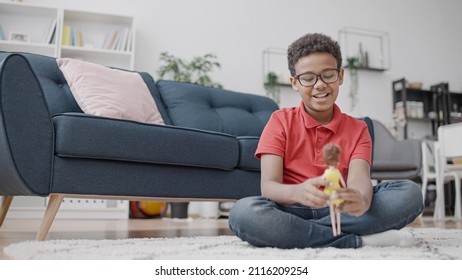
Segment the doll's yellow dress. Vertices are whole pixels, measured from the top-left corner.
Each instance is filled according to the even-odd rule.
[[[334,191],[337,190],[341,189],[340,180],[341,174],[339,170],[337,168],[333,169],[327,168],[324,173],[324,178],[328,181],[332,183],[332,186],[325,186],[324,191],[327,195],[331,196]],[[332,201],[333,204],[338,205],[344,202],[344,200],[342,199],[337,199]]]

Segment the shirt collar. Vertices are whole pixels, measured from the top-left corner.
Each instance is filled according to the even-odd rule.
[[[301,103],[298,109],[299,109],[299,114],[301,114],[304,124],[307,129],[311,129],[320,126],[324,127],[330,130],[335,133],[336,133],[341,122],[343,114],[342,113],[339,107],[335,104],[334,103],[333,110],[333,116],[331,122],[325,125],[322,125],[310,115],[306,112],[303,101],[301,101]]]

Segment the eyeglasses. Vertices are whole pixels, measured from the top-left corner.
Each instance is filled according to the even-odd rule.
[[[318,75],[314,73],[310,72],[308,72],[302,73],[294,77],[296,78],[302,86],[307,87],[308,87],[312,86],[316,84],[318,80],[319,77],[324,83],[329,84],[336,82],[339,78],[339,69],[325,69]]]

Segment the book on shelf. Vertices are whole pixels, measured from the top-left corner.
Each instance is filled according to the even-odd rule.
[[[126,51],[129,52],[131,51],[133,38],[133,32],[129,32],[129,35],[126,47]]]
[[[79,30],[81,29],[77,30],[77,42],[79,47],[83,47],[83,40],[81,30]]]
[[[106,35],[102,48],[105,49],[111,49],[113,44],[115,40],[117,35],[117,31],[115,30],[110,30]]]
[[[106,33],[106,34],[105,38],[101,47],[104,49],[107,49],[109,44],[110,39],[112,35],[111,32],[110,32]]]
[[[51,44],[53,42],[54,38],[56,35],[57,19],[53,19],[53,20],[49,28],[45,38],[44,38],[43,42],[47,44]]]
[[[69,25],[65,25],[63,26],[62,37],[62,45],[68,46],[71,45],[71,33],[72,27]]]
[[[123,35],[119,41],[121,43],[118,46],[117,50],[122,51],[126,51],[127,44],[129,36],[130,30],[127,28],[126,27],[123,31]]]
[[[81,30],[72,26],[68,25],[64,25],[63,28],[62,41],[62,45],[69,46],[75,46],[82,47],[83,45],[83,40]]]
[[[117,50],[118,46],[120,43],[121,38],[121,34],[120,31],[117,31],[116,34],[116,36],[112,46],[111,45],[111,50]]]
[[[129,51],[129,47],[131,43],[132,33],[129,28],[125,28],[122,30],[112,30],[108,32],[103,43],[103,49],[106,49],[120,51]]]
[[[71,45],[74,46],[82,47],[83,45],[82,39],[82,35],[80,29],[78,29],[74,27],[72,27],[71,30],[72,36]]]

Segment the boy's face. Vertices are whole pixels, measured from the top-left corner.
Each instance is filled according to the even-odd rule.
[[[339,91],[339,87],[343,82],[344,69],[342,67],[338,74],[338,80],[331,83],[326,83],[318,76],[315,84],[307,87],[300,84],[299,80],[291,76],[291,82],[293,89],[297,91],[303,100],[306,111],[314,118],[319,120],[318,117],[324,119],[327,117],[332,117],[333,110],[333,106],[337,98]],[[302,73],[310,73],[318,75],[325,72],[326,74],[326,69],[337,69],[337,63],[335,58],[329,53],[319,52],[300,58],[294,66],[296,74],[296,76]],[[332,71],[327,71],[329,73],[321,76],[326,81],[330,81]],[[314,79],[306,79],[302,82],[305,83],[316,80],[316,76]]]

